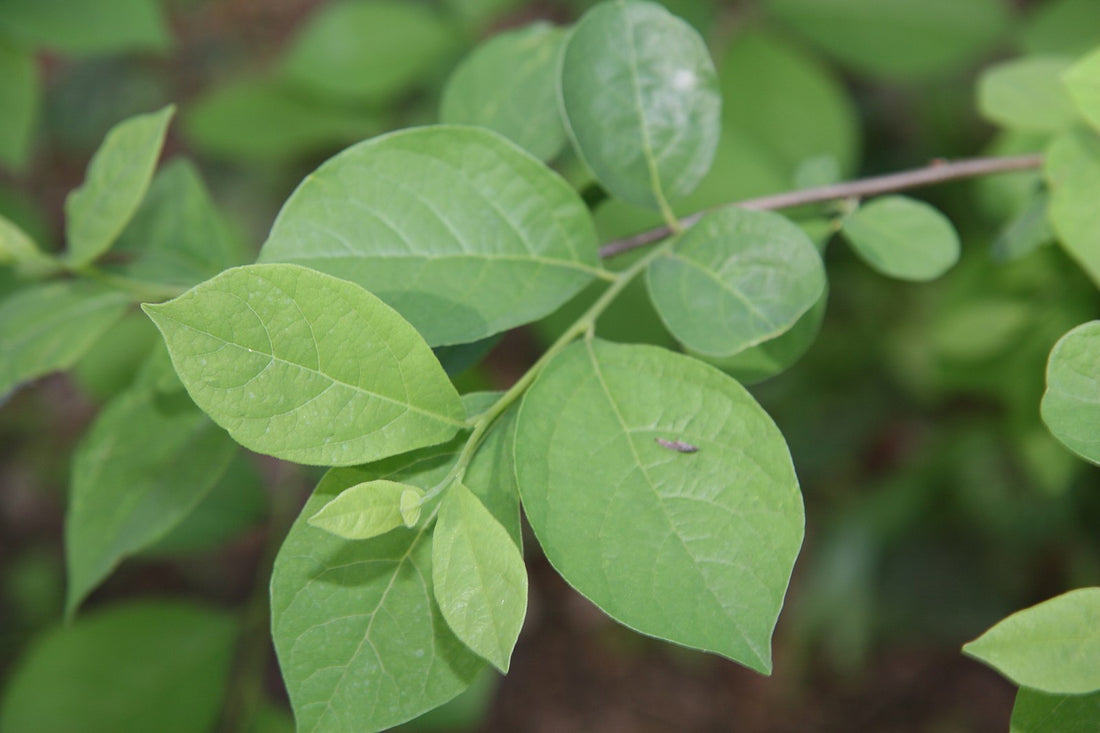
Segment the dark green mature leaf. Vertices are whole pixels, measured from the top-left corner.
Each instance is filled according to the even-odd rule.
[[[1050,188],[1049,216],[1061,245],[1095,282],[1100,284],[1100,208],[1096,204],[1096,193],[1100,188],[1100,137],[1082,131],[1065,134],[1057,138],[1049,148],[1045,157],[1044,174]]]
[[[192,286],[242,262],[242,249],[233,236],[226,222],[212,201],[196,168],[188,160],[176,159],[164,166],[154,179],[140,207],[115,244],[114,252],[134,259],[118,269],[130,277],[141,281],[179,286]]]
[[[121,560],[150,546],[182,522],[216,484],[239,447],[186,397],[182,390],[168,394],[138,387],[121,394],[106,406],[79,445],[73,462],[70,500],[66,518],[65,544],[68,573],[67,615],[73,614],[86,595],[111,573]]]
[[[1010,725],[1010,733],[1095,733],[1100,716],[1100,692],[1084,695],[1062,695],[1050,694],[1022,687],[1017,694]]]
[[[1060,76],[1070,66],[1070,59],[1059,56],[1035,56],[1009,60],[985,70],[979,79],[978,90],[978,107],[985,118],[1004,127],[1026,131],[1043,131],[1056,132],[1071,126],[1078,116]]]
[[[9,36],[23,44],[70,55],[84,55],[130,51],[158,51],[166,49],[170,43],[170,36],[157,0],[98,0],[94,3],[74,2],[66,0],[5,0],[0,17],[0,35]]]
[[[183,120],[185,133],[194,145],[210,155],[231,160],[257,161],[278,160],[294,156],[327,151],[363,139],[380,131],[381,125],[377,117],[359,110],[323,104],[281,83],[265,79],[247,79],[208,91],[190,105]]]
[[[1017,684],[1050,693],[1081,694],[1100,691],[1100,588],[1084,588],[1071,591],[1016,613],[1001,621],[980,637],[964,646],[963,652],[993,667]]]
[[[100,336],[123,316],[131,300],[127,295],[92,283],[72,281],[62,281],[28,287],[0,302],[0,397],[20,383],[55,371],[69,368],[94,345]]]
[[[561,101],[567,129],[578,151],[600,181],[613,195],[640,206],[659,208],[661,202],[682,198],[693,190],[707,172],[713,160],[720,132],[721,99],[717,86],[717,75],[705,44],[693,28],[655,3],[618,0],[599,4],[583,16],[570,35],[561,62]]]
[[[537,23],[522,29],[501,34],[478,46],[455,70],[444,89],[441,102],[440,120],[445,123],[480,125],[496,131],[543,161],[553,159],[566,144],[566,133],[558,110],[557,85],[559,57],[566,31],[544,23]]]
[[[52,630],[35,640],[13,671],[0,708],[0,728],[7,733],[119,733],[123,731],[157,731],[161,733],[189,733],[211,730],[218,718],[235,645],[236,623],[225,613],[181,602],[147,601],[117,605]]]
[[[548,314],[581,289],[598,270],[595,233],[583,201],[569,185],[534,158],[491,130],[471,127],[438,126],[413,129],[381,136],[352,147],[326,162],[304,181],[284,205],[260,254],[261,262],[295,262],[356,282],[380,297],[414,325],[432,346],[474,341]]]
[[[284,459],[319,465],[353,465],[445,441],[464,426],[461,401],[436,358],[414,329],[389,307],[359,286],[297,265],[255,265],[231,269],[164,304],[143,306],[165,337],[176,370],[196,403],[243,446]]]
[[[1096,129],[1100,131],[1100,49],[1094,51],[1071,67],[1064,75],[1064,83],[1070,97],[1082,116]]]
[[[283,76],[303,88],[338,99],[380,102],[406,90],[421,79],[452,47],[454,39],[451,31],[431,9],[423,5],[395,0],[339,0],[326,4],[309,20],[290,49],[283,65]]]
[[[957,262],[960,254],[960,242],[952,224],[945,216],[932,206],[903,196],[885,196],[871,201],[843,219],[841,231],[858,255],[880,273],[903,280],[924,281],[939,277]]]
[[[859,144],[858,113],[841,83],[819,60],[778,36],[758,30],[749,30],[737,34],[723,56],[719,71],[723,105],[723,138],[735,136],[764,149],[774,156],[784,170],[791,171],[808,159],[823,157],[834,159],[843,174],[851,173],[855,166]]]
[[[24,167],[28,159],[39,99],[39,86],[35,60],[31,53],[7,44],[0,40],[0,109],[5,110],[0,116],[0,164],[18,171]]]
[[[784,23],[858,71],[887,78],[908,79],[924,78],[951,72],[988,49],[1006,30],[1010,18],[1005,4],[998,0],[889,0],[765,0],[766,8]]]
[[[1077,326],[1061,338],[1051,351],[1046,374],[1047,387],[1040,406],[1043,420],[1054,436],[1067,447],[1090,462],[1100,464],[1100,405],[1097,400],[1100,393],[1100,320]]]
[[[452,631],[469,647],[504,673],[508,671],[511,654],[524,621],[527,605],[527,575],[522,555],[506,529],[465,485],[458,483],[448,489],[441,504],[433,539],[432,572],[433,588],[442,613]]]
[[[78,267],[90,263],[109,249],[137,210],[150,184],[174,107],[170,106],[158,112],[136,116],[122,122],[112,128],[90,162],[84,183],[70,194],[65,202],[66,234],[69,246],[69,263]]]
[[[660,316],[673,335],[689,349],[713,357],[728,357],[784,333],[819,300],[827,282],[822,261],[813,243],[799,227],[776,213],[729,208],[707,215],[674,242],[670,249],[651,263],[647,271],[649,291]]]
[[[335,498],[308,519],[310,525],[346,539],[356,540],[369,539],[386,533],[400,526],[415,526],[417,519],[406,521],[405,514],[406,496],[411,492],[418,504],[423,497],[423,492],[409,485],[387,480],[375,480],[357,484],[344,490]]]
[[[453,635],[441,614],[432,591],[432,525],[401,529],[365,541],[348,541],[308,525],[307,518],[346,489],[362,482],[385,479],[428,489],[436,485],[450,471],[467,437],[463,434],[445,445],[430,447],[362,467],[331,470],[321,482],[280,549],[272,577],[272,627],[276,648],[300,730],[363,732],[387,728],[436,707],[468,687],[485,664]],[[496,472],[502,464],[502,448],[511,446],[498,426],[491,431],[469,467],[466,481],[514,538],[519,537],[519,519],[515,496],[505,497],[512,479]],[[469,395],[463,400],[471,416],[483,411],[498,395]]]
[[[1038,54],[1049,53],[1077,56],[1093,49],[1097,43],[1096,27],[1100,27],[1100,5],[1093,0],[1050,0],[1028,8],[1030,12],[1022,30],[1022,45],[1028,53]]]
[[[643,633],[726,656],[764,673],[771,670],[770,640],[803,535],[803,509],[797,481],[785,443],[773,422],[737,382],[702,362],[655,347],[616,345],[597,340],[571,345],[549,364],[523,400],[518,419],[515,448],[516,473],[526,514],[549,560],[568,582],[615,619]]]

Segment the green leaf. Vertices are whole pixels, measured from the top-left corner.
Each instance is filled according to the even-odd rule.
[[[157,0],[97,0],[93,3],[73,2],[66,0],[5,0],[0,18],[0,33],[28,46],[39,47],[67,55],[87,55],[133,51],[163,51],[170,45],[171,39]]]
[[[367,539],[384,534],[397,527],[415,525],[416,521],[409,523],[405,521],[405,514],[412,511],[413,502],[418,508],[423,498],[423,492],[408,485],[385,480],[377,480],[357,484],[343,491],[308,520],[310,525],[346,539],[355,540]],[[411,493],[411,497],[407,500],[406,495]]]
[[[381,128],[380,121],[372,114],[319,102],[281,83],[263,79],[246,79],[202,93],[189,107],[183,121],[184,132],[197,148],[212,156],[235,161],[262,162],[327,151],[376,134]]]
[[[1074,57],[1087,53],[1097,45],[1096,27],[1100,27],[1100,5],[1093,0],[1049,0],[1029,8],[1030,12],[1022,29],[1022,45],[1027,52],[1035,54],[1052,53]]]
[[[819,60],[792,44],[771,33],[750,29],[737,33],[724,55],[718,71],[723,99],[723,138],[735,136],[767,151],[785,171],[792,172],[806,160],[825,156],[835,159],[844,174],[852,173],[857,159],[860,135],[858,114],[843,85]]]
[[[618,0],[597,5],[583,16],[569,36],[561,61],[561,102],[568,132],[582,158],[612,195],[640,206],[662,208],[664,202],[684,197],[699,184],[712,163],[720,132],[721,101],[716,72],[705,43],[693,28],[655,3]]]
[[[1096,129],[1100,131],[1100,49],[1097,49],[1070,67],[1063,76],[1063,80],[1070,97],[1083,117]]]
[[[176,159],[167,164],[158,172],[138,210],[115,244],[114,252],[132,259],[128,263],[115,269],[131,278],[145,282],[179,286],[192,286],[242,262],[242,250],[232,235],[226,222],[216,208],[196,168],[188,160]]]
[[[825,288],[826,279],[823,264],[813,243],[799,227],[776,213],[729,208],[705,215],[649,266],[647,273],[649,291],[662,320],[677,339],[689,349],[713,357],[728,357],[775,337],[790,329],[819,299]]]
[[[765,6],[771,14],[802,35],[857,71],[890,79],[913,80],[943,75],[954,71],[978,56],[999,40],[1009,25],[1010,17],[1005,4],[999,0],[889,0],[765,0]]]
[[[739,384],[709,365],[656,347],[611,344],[597,340],[571,345],[549,363],[525,397],[519,413],[515,442],[516,475],[526,514],[550,562],[570,584],[615,619],[640,632],[694,648],[713,651],[764,673],[771,670],[770,640],[803,535],[803,505],[787,447],[774,423]]]
[[[14,223],[0,214],[0,265],[12,264],[22,275],[33,276],[40,274],[45,274],[59,267],[58,263],[51,257],[42,252],[30,236]]]
[[[73,281],[61,281],[24,288],[0,303],[0,397],[20,383],[56,371],[71,368],[112,325],[122,318],[130,301],[127,295],[92,283]]]
[[[886,196],[873,200],[842,219],[841,232],[859,256],[881,274],[903,280],[926,281],[939,277],[956,263],[960,254],[960,242],[951,222],[935,208],[925,203],[901,196]]]
[[[1017,694],[1010,725],[1010,733],[1095,733],[1100,716],[1100,692],[1084,695],[1054,695],[1022,687]]]
[[[382,102],[413,87],[451,50],[454,41],[451,30],[426,6],[394,0],[339,0],[324,5],[307,23],[293,43],[282,66],[282,74],[288,80],[308,90],[341,100]]]
[[[587,209],[578,194],[545,166],[496,133],[478,127],[438,126],[412,129],[381,136],[352,147],[326,162],[303,182],[284,205],[261,252],[261,262],[296,262],[355,282],[379,296],[415,326],[432,346],[474,341],[547,315],[581,289],[598,270],[595,233]]]
[[[1093,321],[1074,328],[1060,339],[1051,351],[1046,373],[1046,389],[1041,402],[1042,419],[1053,435],[1069,449],[1092,463],[1100,464],[1100,366],[1100,321]]]
[[[994,259],[1000,262],[1008,262],[1024,257],[1045,245],[1052,243],[1055,237],[1048,214],[1050,196],[1046,189],[1039,189],[1016,216],[1011,219],[1000,231],[991,248],[991,253]]]
[[[1061,75],[1069,66],[1069,59],[1058,56],[1034,56],[1010,60],[986,69],[978,80],[978,107],[985,118],[1004,127],[1025,131],[1045,131],[1056,132],[1071,126],[1078,116],[1062,82]]]
[[[139,387],[123,393],[109,403],[80,442],[73,462],[70,501],[66,517],[65,538],[68,578],[66,613],[71,616],[85,597],[125,558],[146,549],[183,521],[214,486],[239,448],[180,391],[168,395]]]
[[[460,482],[448,488],[441,504],[433,540],[432,584],[440,609],[449,626],[464,643],[504,673],[508,670],[511,655],[523,623],[527,606],[527,575],[522,555],[507,531],[472,492]]]
[[[430,349],[408,323],[372,294],[351,283],[297,265],[255,265],[231,269],[164,304],[142,306],[164,335],[175,367],[193,400],[243,446],[287,460],[318,465],[353,465],[445,441],[464,426],[460,399]]]
[[[1056,138],[1045,155],[1044,173],[1050,189],[1049,218],[1062,246],[1096,284],[1100,284],[1100,208],[1096,204],[1096,193],[1100,188],[1100,138],[1082,131],[1065,134]]]
[[[730,357],[719,359],[707,358],[706,360],[732,376],[743,384],[756,383],[785,371],[805,354],[818,336],[827,306],[828,294],[827,289],[814,305],[786,332],[774,338],[747,349]]]
[[[0,709],[0,728],[7,733],[40,733],[74,731],[85,733],[118,733],[122,731],[157,731],[161,733],[191,733],[213,729],[218,719],[235,646],[237,625],[229,614],[181,602],[145,601],[117,605],[54,629],[34,640],[11,674]]]
[[[35,59],[31,52],[11,46],[0,39],[0,109],[5,110],[0,117],[0,164],[15,170],[22,170],[27,163],[37,115],[40,92]]]
[[[1003,620],[963,648],[964,653],[993,667],[1017,684],[1048,693],[1081,694],[1100,691],[1100,588],[1082,588],[1061,595],[1016,613]]]
[[[431,533],[436,524],[396,530],[368,540],[349,541],[310,526],[306,519],[344,490],[365,481],[390,480],[429,490],[441,481],[452,468],[468,436],[463,434],[444,445],[429,447],[362,467],[332,470],[326,474],[289,533],[276,560],[272,581],[272,626],[276,649],[300,730],[344,731],[354,733],[387,728],[438,706],[468,688],[485,664],[458,640],[444,621],[432,592]],[[518,542],[520,530],[518,507],[510,469],[510,433],[499,424],[489,432],[466,472],[469,486]],[[479,393],[462,398],[471,419],[489,407],[500,394]]]
[[[449,79],[442,95],[440,117],[443,123],[479,125],[500,133],[541,160],[550,160],[560,152],[566,143],[566,133],[558,110],[557,95],[558,60],[566,32],[545,23],[537,23],[522,29],[501,34],[478,46],[458,66]]]
[[[69,246],[69,262],[75,267],[89,264],[109,249],[137,210],[149,186],[163,143],[168,124],[174,112],[174,106],[169,106],[159,112],[133,117],[122,122],[112,128],[90,162],[84,183],[70,194],[65,202],[66,234]]]

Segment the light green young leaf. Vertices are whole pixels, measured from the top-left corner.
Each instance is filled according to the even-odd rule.
[[[1070,97],[1082,116],[1096,129],[1100,131],[1100,49],[1097,49],[1076,63],[1064,73],[1063,80]]]
[[[1100,716],[1100,692],[1084,695],[1062,695],[1050,694],[1022,687],[1017,694],[1010,725],[1010,733],[1095,733]]]
[[[355,284],[296,265],[252,265],[228,270],[168,303],[142,306],[164,335],[176,370],[195,402],[244,447],[288,460],[317,465],[355,465],[447,440],[464,426],[461,401],[440,365],[416,331],[388,306]]]
[[[34,640],[12,672],[0,707],[0,728],[7,733],[44,733],[48,731],[80,731],[84,733],[118,733],[122,731],[156,731],[160,733],[193,733],[212,729],[218,720],[235,646],[237,623],[226,613],[181,602],[144,601],[113,605],[108,609],[79,619],[73,624],[56,627]]]
[[[377,480],[357,484],[345,490],[308,519],[310,525],[349,540],[361,540],[382,535],[397,527],[415,525],[415,520],[410,524],[405,521],[406,514],[412,511],[413,504],[419,507],[424,495],[420,490],[401,483],[385,480]]]
[[[691,192],[703,178],[713,161],[721,127],[721,101],[715,69],[704,41],[694,29],[656,3],[615,0],[597,5],[582,17],[568,38],[561,62],[560,96],[567,130],[582,158],[612,195],[637,205],[656,209]]]
[[[0,33],[31,47],[39,47],[67,55],[88,55],[134,51],[163,51],[170,45],[171,40],[158,0],[100,0],[74,3],[63,0],[5,0],[0,17]]]
[[[192,286],[242,262],[242,249],[235,240],[226,222],[215,206],[196,168],[186,159],[176,159],[167,164],[157,173],[140,207],[115,244],[114,251],[130,257],[131,261],[117,269],[127,276],[140,281],[177,286]]]
[[[40,93],[35,59],[32,53],[9,45],[0,39],[0,110],[4,110],[0,117],[0,164],[12,169],[21,170],[28,160]]]
[[[479,125],[500,133],[541,160],[553,159],[566,144],[566,135],[557,104],[557,77],[559,56],[566,32],[545,23],[537,23],[522,29],[501,34],[478,46],[458,66],[449,79],[442,95],[440,118],[443,123]]]
[[[374,114],[333,105],[318,104],[315,99],[285,84],[265,79],[246,79],[208,91],[197,98],[187,109],[183,121],[184,133],[204,153],[223,159],[253,162],[285,159],[296,156],[329,151],[376,134],[382,126]],[[263,120],[265,124],[257,125],[256,120]]]
[[[381,102],[407,90],[421,79],[452,47],[454,40],[451,29],[427,6],[395,0],[338,0],[325,5],[309,20],[292,45],[283,64],[282,76],[301,87],[339,100]]]
[[[303,182],[284,205],[261,252],[261,262],[294,262],[356,282],[380,297],[414,325],[432,346],[471,342],[530,321],[552,312],[589,282],[598,270],[595,232],[583,200],[565,181],[505,138],[481,127],[433,126],[392,133],[355,145],[326,162]]]
[[[881,274],[904,280],[925,281],[939,277],[957,262],[960,254],[960,244],[958,236],[949,220],[933,206],[902,196],[885,196],[873,200],[842,219],[841,232],[859,256]]]
[[[399,497],[399,507],[400,515],[405,526],[409,528],[414,528],[420,519],[423,502],[423,492],[417,489],[411,487],[404,490]]]
[[[122,560],[150,546],[182,522],[216,484],[239,447],[186,397],[182,390],[169,395],[138,387],[123,393],[109,403],[80,442],[73,462],[71,490],[65,526],[65,545],[68,574],[66,613],[71,616],[88,593],[107,577]]]
[[[843,85],[820,60],[775,34],[753,29],[737,32],[723,57],[719,70],[722,97],[727,103],[723,105],[723,138],[735,136],[767,151],[788,175],[807,159],[825,157],[835,159],[844,175],[852,173],[857,159],[860,135],[858,114]]]
[[[1019,685],[1050,693],[1081,694],[1100,691],[1100,588],[1082,588],[1061,595],[1016,613],[1001,621],[978,638],[963,647],[963,652],[991,666]]]
[[[1097,399],[1100,394],[1100,321],[1093,321],[1074,328],[1060,339],[1051,350],[1046,373],[1046,389],[1041,402],[1042,419],[1054,436],[1074,453],[1095,464],[1100,464],[1100,404]]]
[[[1004,3],[998,0],[889,0],[766,0],[764,5],[776,18],[857,71],[889,79],[914,80],[952,72],[978,56],[996,42],[1008,28],[1010,16]]]
[[[828,294],[827,289],[817,301],[791,328],[781,335],[752,347],[730,357],[720,359],[704,358],[710,363],[726,372],[743,384],[753,384],[785,371],[803,356],[814,342],[819,334],[827,306]]]
[[[84,183],[69,195],[65,203],[66,235],[69,246],[69,262],[74,268],[88,264],[107,251],[121,233],[138,208],[148,188],[162,147],[168,124],[174,112],[174,105],[160,111],[127,119],[112,128],[89,164]]]
[[[432,709],[466,689],[485,664],[453,635],[442,616],[431,588],[431,526],[396,530],[365,541],[348,541],[310,526],[307,519],[346,488],[368,481],[389,480],[428,489],[444,478],[455,463],[467,437],[464,433],[446,444],[425,448],[362,467],[332,470],[326,474],[287,537],[276,560],[272,581],[272,627],[276,648],[300,730],[320,730],[351,733],[385,729]],[[493,427],[467,470],[467,481],[477,480],[479,488],[470,487],[516,540],[520,532],[518,507],[511,476],[500,473],[504,448],[510,457],[510,432]],[[479,393],[462,398],[471,419],[488,407],[500,394]]]
[[[1034,56],[1019,58],[1000,63],[985,70],[978,80],[978,107],[985,118],[1001,126],[1022,131],[1057,132],[1072,125],[1078,116],[1062,82],[1061,75],[1070,65],[1069,59],[1059,56]]]
[[[471,649],[490,662],[503,673],[507,673],[513,649],[524,621],[527,605],[527,575],[522,555],[507,531],[472,492],[460,483],[448,488],[441,505],[433,539],[432,584],[440,609],[450,628]]]
[[[685,356],[650,346],[618,345],[596,340],[573,344],[548,364],[521,404],[515,438],[516,475],[526,514],[550,562],[570,584],[618,621],[638,631],[690,647],[715,652],[764,673],[771,671],[770,640],[803,536],[804,515],[798,484],[785,442],[770,418],[738,383],[712,367]]]
[[[0,303],[0,397],[20,383],[54,371],[68,369],[97,342],[100,336],[123,316],[130,302],[128,295],[92,283],[73,281],[60,281],[28,287],[11,295]]]
[[[1045,157],[1044,173],[1050,189],[1049,217],[1061,245],[1096,284],[1100,284],[1100,208],[1096,204],[1096,193],[1100,188],[1100,137],[1081,131],[1060,135],[1050,146]]]
[[[708,214],[675,241],[671,248],[648,266],[647,278],[650,295],[663,322],[686,348],[711,357],[728,357],[786,332],[818,301],[825,288],[826,280],[823,263],[813,243],[797,225],[772,212],[728,208]]]

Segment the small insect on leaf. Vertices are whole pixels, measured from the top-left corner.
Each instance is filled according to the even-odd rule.
[[[682,453],[693,453],[699,450],[698,446],[685,442],[673,440],[667,440],[659,437],[654,439],[658,444],[665,448]]]

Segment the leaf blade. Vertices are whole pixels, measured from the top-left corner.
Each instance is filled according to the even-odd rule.
[[[875,199],[844,218],[841,225],[841,231],[858,255],[872,267],[884,275],[904,280],[927,281],[938,277],[957,263],[960,253],[960,242],[952,224],[944,215],[930,205],[902,196],[886,196]]]
[[[1100,376],[1095,367],[1100,356],[1100,320],[1078,326],[1067,333],[1052,348],[1046,369],[1046,388],[1040,404],[1041,417],[1049,430],[1062,444],[1084,459],[1100,465],[1100,405],[1096,404],[1095,394],[1100,393]]]
[[[412,526],[405,521],[406,507],[411,500],[406,495],[413,491],[414,500],[423,498],[423,492],[406,484],[383,480],[376,480],[357,484],[345,490],[309,518],[308,523],[313,527],[324,530],[345,539],[362,540],[381,535],[400,526]]]

